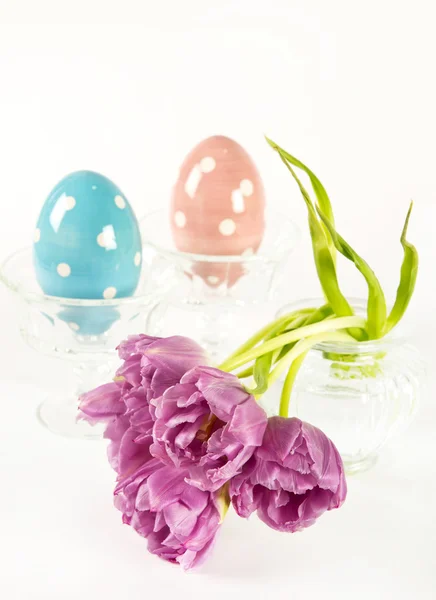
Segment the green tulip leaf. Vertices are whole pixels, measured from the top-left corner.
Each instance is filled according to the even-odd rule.
[[[274,352],[270,352],[257,358],[252,368],[252,375],[256,384],[255,388],[248,390],[254,395],[262,395],[267,389],[270,370],[273,362]],[[300,316],[297,312],[290,315],[288,319],[280,321],[273,327],[264,338],[264,341],[268,341],[281,334],[287,331],[297,328],[301,323],[305,321],[305,314]]]
[[[308,176],[317,199],[317,204],[324,214],[326,214],[330,222],[334,224],[334,216],[332,206],[328,195],[323,185],[316,175],[303,163],[299,160],[280,147],[265,135],[266,140],[271,147],[275,150],[290,163],[294,166],[304,171]],[[335,262],[335,247],[326,230],[330,250]]]
[[[271,367],[272,366],[273,352],[270,352],[257,358],[254,364],[253,372],[253,376],[256,384],[255,388],[248,390],[250,394],[256,395],[260,395],[266,392],[268,385],[268,380]]]
[[[395,303],[387,319],[386,333],[393,329],[403,316],[408,306],[414,291],[417,277],[419,260],[418,253],[414,245],[407,241],[406,236],[411,213],[413,206],[413,202],[411,202],[406,218],[400,240],[404,251],[404,255],[401,268],[400,281],[397,291]]]
[[[312,241],[314,259],[318,276],[320,282],[325,296],[334,312],[337,316],[351,316],[354,314],[350,305],[340,289],[337,277],[335,262],[329,247],[329,243],[321,223],[318,219],[315,208],[306,189],[304,187],[291,165],[287,161],[280,148],[276,148],[283,162],[292,175],[299,188],[307,207],[310,233]],[[361,340],[363,337],[361,330],[352,329],[349,333],[357,339]]]
[[[309,325],[320,322],[329,317],[333,316],[333,311],[330,305],[326,304],[315,310],[311,314],[306,316],[305,321],[297,326],[304,326]],[[295,346],[296,342],[294,342],[284,346],[278,356],[278,361],[291,350]],[[294,328],[287,328],[286,331],[292,330]]]
[[[386,323],[386,306],[385,297],[381,286],[375,274],[368,264],[338,233],[333,225],[318,206],[317,210],[320,217],[324,224],[328,229],[337,250],[350,261],[354,263],[356,267],[365,278],[368,288],[367,322],[368,334],[370,339],[377,339],[383,336]]]

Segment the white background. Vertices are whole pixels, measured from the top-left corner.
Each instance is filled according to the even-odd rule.
[[[434,365],[436,224],[435,160],[436,118],[434,0],[413,0],[224,1],[46,1],[0,3],[0,256],[29,243],[41,205],[53,185],[68,172],[85,167],[103,172],[119,184],[139,216],[156,206],[165,206],[177,169],[185,154],[205,136],[222,133],[235,138],[250,151],[262,172],[271,205],[288,211],[305,229],[305,209],[286,171],[261,137],[265,133],[310,165],[325,184],[333,200],[339,230],[362,253],[381,278],[390,299],[397,286],[401,256],[399,236],[410,198],[416,200],[409,235],[421,252],[421,268],[416,295],[403,327],[425,354],[431,370]],[[434,383],[409,431],[388,446],[375,470],[350,481],[349,499],[342,510],[327,515],[316,527],[294,537],[276,534],[257,522],[229,518],[212,559],[200,574],[185,576],[148,555],[143,541],[122,525],[111,503],[112,477],[101,445],[62,440],[37,427],[33,414],[43,387],[61,389],[63,367],[27,349],[18,335],[16,305],[6,290],[0,288],[1,363],[0,480],[0,597],[13,600],[92,598],[194,597],[313,598],[433,599],[436,582],[435,478],[436,474]],[[289,300],[318,293],[306,229],[285,287]],[[364,291],[353,271],[344,269],[347,293],[357,295]]]

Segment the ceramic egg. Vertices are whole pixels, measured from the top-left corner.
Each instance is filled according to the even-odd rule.
[[[87,299],[110,299],[133,295],[139,281],[141,258],[141,239],[137,220],[126,198],[114,183],[102,175],[89,171],[78,171],[67,176],[59,182],[47,198],[40,213],[34,237],[34,263],[37,279],[44,293],[54,296]]]
[[[251,256],[258,250],[263,237],[265,226],[265,195],[263,183],[257,168],[250,156],[236,141],[224,136],[214,136],[204,140],[191,151],[182,164],[179,175],[173,190],[170,215],[172,235],[177,249],[183,252],[206,255],[242,255]],[[231,284],[241,276],[241,265],[233,263],[231,267],[233,275],[229,278],[229,263],[212,263],[202,262],[197,269],[199,275],[211,286],[218,286],[225,279]]]
[[[90,171],[77,171],[63,178],[50,193],[41,210],[34,235],[33,255],[36,277],[44,293],[53,296],[78,299],[113,299],[129,296],[134,293],[139,281],[141,261],[141,239],[137,220],[125,196],[112,181],[100,174]],[[113,307],[78,307],[64,308],[58,315],[76,334],[95,335],[105,332],[120,315]]]

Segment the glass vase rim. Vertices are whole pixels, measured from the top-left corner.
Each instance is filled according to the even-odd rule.
[[[272,209],[268,209],[264,212],[267,218],[272,215],[280,219],[281,222],[287,222],[290,226],[292,230],[292,235],[289,235],[289,240],[279,251],[268,253],[262,250],[262,244],[260,247],[260,252],[249,255],[237,254],[239,255],[219,255],[195,253],[181,251],[176,248],[170,248],[146,238],[145,229],[145,224],[146,220],[160,214],[165,215],[169,223],[168,210],[164,209],[156,209],[143,215],[138,219],[142,235],[142,245],[153,249],[163,256],[169,257],[180,258],[188,261],[210,263],[221,263],[225,264],[232,263],[240,264],[255,263],[279,262],[286,253],[292,251],[297,245],[301,237],[301,231],[298,225],[289,216],[282,212]]]

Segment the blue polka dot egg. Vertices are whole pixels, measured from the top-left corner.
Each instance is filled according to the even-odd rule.
[[[34,236],[34,263],[37,279],[45,294],[61,297],[84,299],[111,299],[129,296],[134,293],[139,280],[141,260],[141,239],[137,220],[126,198],[117,186],[103,175],[90,171],[78,171],[67,176],[58,183],[45,202],[40,214]]]

